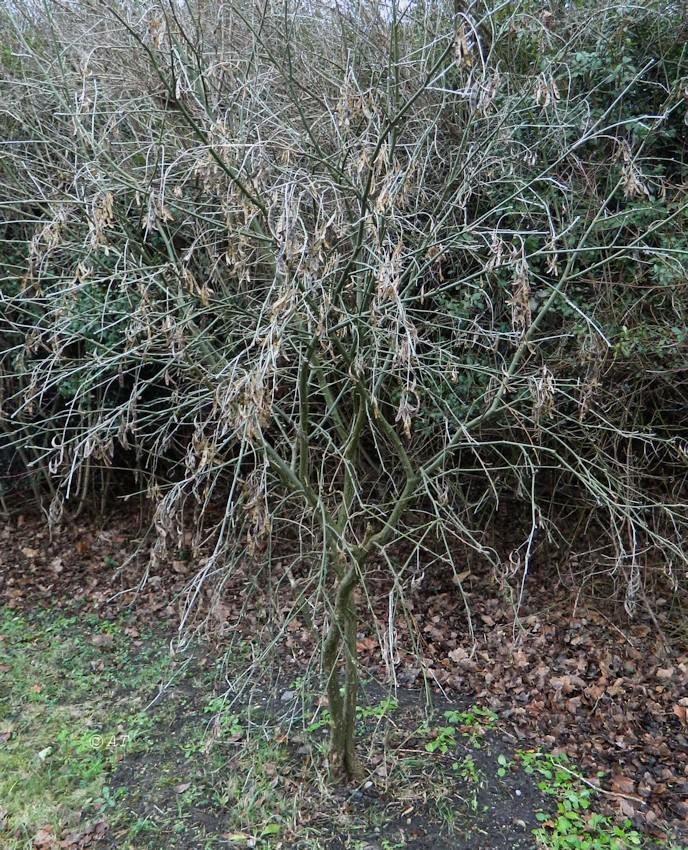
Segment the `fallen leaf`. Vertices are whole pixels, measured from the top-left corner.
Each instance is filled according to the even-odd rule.
[[[229,618],[231,611],[229,607],[223,603],[218,601],[212,606],[211,613],[215,620],[220,624],[224,624]]]
[[[567,695],[577,690],[583,690],[587,687],[585,681],[578,676],[569,674],[558,677],[553,677],[550,679],[550,683],[555,689],[560,690]]]
[[[82,539],[78,539],[75,544],[75,548],[78,554],[82,556],[86,554],[89,550],[90,546],[88,542]]]
[[[191,782],[186,782],[188,783],[183,783],[177,784],[174,788],[175,793],[179,794],[183,793],[191,787]]]
[[[454,584],[459,585],[466,581],[472,574],[471,570],[467,570],[453,576],[452,581]]]
[[[454,663],[458,663],[467,659],[469,654],[463,647],[459,647],[448,653],[449,660],[450,658]]]
[[[601,699],[605,692],[604,687],[598,684],[593,684],[585,689],[584,693],[587,698],[591,701],[596,702]]]
[[[34,835],[32,839],[33,847],[37,850],[49,850],[47,849],[57,847],[55,834],[49,831],[49,828],[41,828]]]
[[[571,714],[575,716],[578,712],[580,710],[581,702],[582,701],[580,696],[576,696],[567,700],[566,705],[567,711]]]
[[[631,819],[635,817],[636,811],[632,804],[627,800],[622,798],[619,802],[619,806],[620,812],[623,817]]]
[[[635,793],[635,783],[628,777],[621,775],[615,775],[611,781],[611,790],[616,793],[628,794],[630,795]]]
[[[623,678],[617,678],[613,684],[613,685],[607,688],[607,694],[612,697],[616,696],[623,692]]]

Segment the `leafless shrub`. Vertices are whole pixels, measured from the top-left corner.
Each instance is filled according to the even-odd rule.
[[[231,2],[80,2],[6,8],[2,24],[10,34],[2,66],[0,205],[3,209],[2,428],[50,487],[48,516],[89,500],[95,472],[118,465],[133,468],[155,506],[153,560],[164,561],[191,524],[195,548],[212,541],[212,556],[189,589],[187,620],[203,584],[253,563],[259,570],[292,556],[311,569],[301,604],[319,626],[333,727],[332,772],[352,776],[359,770],[352,741],[356,698],[356,599],[371,558],[390,569],[397,606],[412,564],[437,558],[458,577],[456,547],[468,547],[487,559],[520,601],[539,533],[561,542],[556,492],[574,492],[581,516],[595,515],[606,532],[600,551],[623,583],[627,611],[633,613],[650,557],[661,560],[674,582],[686,564],[685,438],[645,409],[655,383],[677,378],[676,392],[685,402],[685,371],[665,361],[652,373],[640,354],[648,287],[679,328],[685,316],[685,247],[671,238],[686,212],[685,185],[646,153],[683,108],[681,60],[662,54],[639,65],[620,62],[616,83],[589,89],[597,36],[590,17],[572,10],[545,17],[531,4],[391,7],[286,3],[276,6]],[[525,506],[524,539],[508,556],[490,545],[484,520],[509,494]],[[592,15],[600,32],[620,24],[611,6]],[[666,32],[673,14],[637,8]],[[653,109],[638,109],[638,92],[653,86]],[[413,553],[400,565],[393,552],[400,537]],[[220,498],[225,508],[218,522],[206,508]],[[422,505],[422,522],[407,522],[412,506]],[[686,348],[679,332],[672,355]]]

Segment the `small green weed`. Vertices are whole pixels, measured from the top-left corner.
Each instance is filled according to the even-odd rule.
[[[357,708],[357,719],[364,720],[373,718],[380,719],[388,716],[398,709],[398,701],[392,697],[387,697],[376,705],[365,706]]]
[[[478,768],[474,759],[469,756],[465,756],[460,762],[456,762],[452,765],[452,769],[462,778],[467,786],[467,802],[472,812],[477,812],[479,808],[478,790],[484,783],[484,777]]]
[[[225,737],[236,740],[243,736],[244,732],[244,727],[240,721],[239,715],[230,713],[224,710],[225,700],[221,697],[213,697],[208,702],[204,710],[205,713],[209,713],[215,716],[216,729]]]
[[[590,807],[595,793],[593,789],[579,782],[565,754],[555,755],[536,752],[525,752],[517,755],[526,773],[539,776],[538,788],[543,792],[556,798],[557,804],[556,814],[539,812],[536,816],[541,825],[532,832],[540,845],[553,850],[623,850],[641,846],[642,838],[629,819],[619,826],[606,816],[591,811]]]
[[[474,759],[468,756],[460,762],[455,762],[451,768],[467,781],[478,784],[481,780],[481,776]]]
[[[368,706],[358,706],[356,712],[357,720],[361,721],[371,719],[383,719],[398,709],[398,701],[392,697],[387,697],[377,704]],[[307,733],[311,733],[330,726],[330,714],[328,709],[324,709],[318,715],[306,728]]]
[[[105,786],[102,788],[101,795],[95,801],[101,812],[116,809],[119,799],[126,794],[126,790],[121,788],[114,791],[111,790],[109,786]]]
[[[381,850],[402,850],[406,846],[405,842],[392,842],[387,839],[382,839],[380,844]]]
[[[454,710],[444,712],[444,717],[447,722],[444,726],[421,730],[432,735],[432,739],[425,744],[426,751],[430,753],[438,752],[445,754],[456,745],[458,734],[468,738],[475,749],[481,749],[481,740],[487,732],[493,728],[498,718],[496,714],[490,710],[475,706],[469,710],[461,712]]]

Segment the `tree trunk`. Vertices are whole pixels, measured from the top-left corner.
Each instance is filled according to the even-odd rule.
[[[355,733],[358,681],[358,674],[356,650],[357,616],[354,593],[359,580],[359,563],[352,562],[338,584],[332,622],[324,645],[324,665],[327,678],[326,686],[331,722],[329,769],[331,779],[336,782],[358,780],[363,776],[363,770],[355,751]],[[344,687],[341,693],[338,661],[342,648],[344,653]]]

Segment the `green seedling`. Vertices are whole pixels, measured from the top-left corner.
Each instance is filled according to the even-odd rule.
[[[359,721],[373,718],[382,719],[398,709],[398,701],[391,697],[387,697],[378,704],[370,706],[358,706],[356,710],[356,716]],[[305,729],[309,734],[330,726],[330,713],[328,709],[324,709],[319,714]]]
[[[480,773],[473,758],[467,756],[460,762],[455,762],[451,768],[467,781],[478,784],[480,781]]]
[[[473,758],[467,755],[461,762],[456,762],[452,765],[452,769],[469,785],[469,794],[468,801],[470,808],[473,812],[477,812],[479,807],[478,794],[478,790],[482,783],[483,778]]]
[[[373,718],[382,719],[398,709],[398,701],[392,697],[386,697],[379,704],[357,708],[357,719],[362,720]]]
[[[204,710],[205,713],[209,713],[215,715],[215,728],[220,731],[223,737],[227,737],[233,740],[237,740],[244,735],[244,727],[240,721],[239,715],[224,711],[225,700],[221,697],[214,697],[209,700]]]
[[[100,808],[101,812],[115,809],[118,805],[118,801],[126,792],[126,790],[121,788],[117,789],[113,792],[109,786],[103,786],[100,797],[95,800],[96,805]]]
[[[457,734],[467,737],[475,749],[481,749],[481,740],[487,732],[493,728],[498,718],[496,714],[490,710],[477,707],[463,712],[454,710],[443,712],[448,725],[434,728],[432,732],[433,738],[425,744],[426,751],[431,753],[439,751],[443,755],[456,745]]]
[[[556,812],[537,812],[536,817],[541,826],[532,831],[539,845],[550,850],[624,850],[642,845],[642,838],[629,819],[618,825],[606,816],[591,811],[591,805],[595,795],[594,789],[584,783],[564,754],[556,755],[537,752],[525,752],[518,755],[526,773],[539,777],[538,788],[544,793],[556,798]]]

